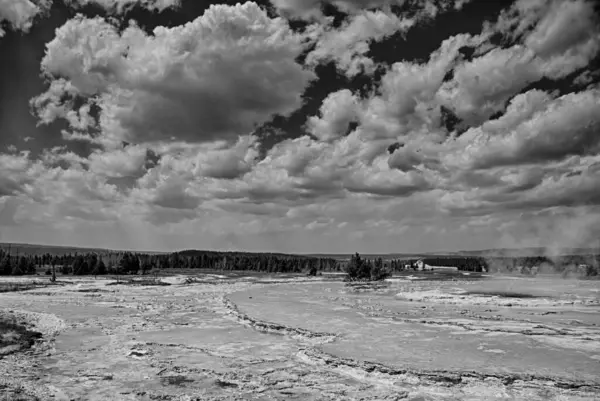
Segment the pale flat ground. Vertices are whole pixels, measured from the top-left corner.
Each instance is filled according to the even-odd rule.
[[[44,336],[44,341],[25,353],[13,354],[0,359],[0,400],[110,400],[561,400],[600,400],[600,282],[491,277],[483,281],[435,281],[396,279],[380,290],[359,292],[347,289],[343,283],[304,278],[276,277],[258,280],[211,276],[207,282],[184,285],[184,275],[162,279],[173,285],[161,287],[108,285],[109,279],[69,278],[70,284],[15,293],[0,294],[0,313],[10,313],[27,318]],[[491,296],[493,291],[511,291],[513,297]]]

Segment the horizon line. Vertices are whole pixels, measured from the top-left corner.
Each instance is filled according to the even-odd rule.
[[[0,247],[7,246],[39,247],[72,249],[77,250],[86,250],[90,251],[95,250],[101,251],[124,252],[140,253],[169,254],[187,251],[222,252],[234,252],[260,254],[279,254],[305,256],[318,255],[316,256],[339,255],[354,255],[357,251],[324,253],[317,252],[313,253],[272,251],[227,250],[190,248],[168,251],[158,251],[125,249],[118,249],[101,247],[61,245],[37,243],[9,242],[0,242]],[[465,249],[452,251],[450,250],[439,250],[423,252],[358,252],[359,254],[368,255],[426,255],[457,254],[471,252],[500,251],[518,251],[542,249],[548,249],[553,247],[547,246],[535,246],[533,247],[511,248],[504,247],[496,248],[472,249],[468,250]],[[582,249],[591,250],[598,250],[598,247],[590,246],[586,247],[566,247],[561,249],[568,250]]]

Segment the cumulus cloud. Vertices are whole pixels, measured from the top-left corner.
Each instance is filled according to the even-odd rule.
[[[67,0],[74,6],[84,6],[90,4],[98,5],[109,11],[116,13],[122,13],[135,5],[151,10],[161,12],[168,8],[173,8],[177,7],[181,4],[181,0]]]
[[[331,141],[324,142],[307,136],[281,142],[271,149],[264,158],[255,165],[253,169],[244,175],[243,179],[232,180],[228,185],[213,186],[209,183],[202,182],[203,189],[214,197],[225,199],[238,199],[257,203],[275,202],[293,207],[307,206],[319,200],[343,199],[351,195],[392,196],[404,197],[430,188],[430,177],[414,171],[406,172],[388,167],[385,146],[362,141],[360,132],[354,131],[347,136]]]
[[[271,19],[255,2],[233,6],[215,5],[206,10],[204,15],[185,25],[172,28],[157,27],[150,36],[133,24],[120,34],[114,25],[99,17],[90,19],[79,16],[69,21],[57,31],[56,38],[48,44],[42,67],[44,74],[54,80],[47,93],[32,101],[43,121],[48,122],[74,111],[69,121],[88,121],[89,110],[74,110],[69,102],[74,97],[82,97],[97,106],[100,115],[95,128],[100,131],[106,142],[119,143],[123,140],[135,143],[175,139],[196,142],[235,138],[250,131],[276,114],[287,115],[302,105],[301,93],[315,75],[294,61],[303,50],[302,38],[291,31],[286,21],[280,18]],[[80,124],[70,124],[75,128],[90,128]]]
[[[600,199],[595,183],[598,178],[598,170],[592,167],[598,160],[597,156],[582,158],[574,158],[562,163],[555,164],[548,164],[542,167],[536,166],[505,167],[499,168],[490,173],[481,173],[493,179],[491,185],[475,187],[472,182],[461,190],[445,193],[439,200],[439,207],[455,215],[479,216],[486,215],[493,215],[505,212],[521,212],[528,211],[535,212],[558,207],[592,207],[599,204]]]
[[[194,146],[189,146],[179,150],[167,149],[158,150],[160,157],[155,165],[145,170],[141,177],[137,177],[134,186],[126,194],[126,198],[121,212],[149,222],[155,225],[180,222],[185,220],[197,218],[201,211],[200,206],[213,195],[214,186],[211,187],[204,177],[196,176],[197,170],[198,152],[211,152],[211,150]]]
[[[573,80],[573,84],[579,86],[584,86],[584,87],[591,83],[600,75],[600,71],[590,72],[592,71],[587,70],[585,71],[584,71],[580,74]]]
[[[323,16],[321,12],[321,0],[271,0],[271,2],[284,16],[293,18],[308,19],[313,19],[322,18]]]
[[[415,19],[398,17],[389,10],[384,11],[378,10],[376,11],[366,11],[352,17],[340,27],[336,29],[328,28],[320,36],[314,49],[307,55],[306,62],[310,65],[334,61],[338,69],[344,72],[347,76],[352,77],[362,72],[369,74],[373,73],[376,67],[374,61],[365,55],[369,52],[369,44],[374,41],[379,41],[397,32],[405,32],[415,24]]]
[[[431,149],[424,144],[411,142],[397,150],[394,151],[388,160],[388,166],[393,169],[397,169],[404,172],[408,172],[416,170],[420,167],[435,170],[440,168],[436,152],[431,153]]]
[[[94,151],[89,157],[89,170],[99,175],[103,175],[109,177],[128,177],[138,175],[143,169],[146,161],[148,149],[144,147],[133,145],[121,150],[100,151],[102,150]]]
[[[250,171],[255,164],[259,153],[259,142],[255,136],[242,136],[234,146],[230,147],[222,147],[211,151],[201,152],[197,155],[194,171],[196,175],[219,179],[230,179],[239,178]]]
[[[40,0],[36,1],[30,0],[0,0],[0,38],[4,36],[5,32],[1,26],[5,24],[9,26],[10,28],[27,32],[31,28],[34,18],[41,13],[47,10],[51,4],[51,0]]]
[[[30,177],[29,172],[32,165],[32,161],[29,158],[27,153],[11,154],[6,154],[0,153],[0,171],[3,171],[0,175],[0,198],[22,192],[25,184],[31,181],[32,177]]]
[[[432,17],[436,15],[440,12],[452,9],[460,10],[463,6],[471,0],[395,0],[270,0],[277,10],[285,16],[289,18],[312,20],[325,18],[322,12],[323,5],[327,4],[333,6],[339,11],[348,14],[355,14],[367,10],[388,8],[392,6],[403,7],[422,10]]]
[[[506,102],[530,83],[538,80],[541,76],[539,69],[535,62],[535,54],[523,46],[515,46],[507,49],[496,48],[482,56],[458,66],[454,72],[454,78],[445,84],[440,92],[440,97],[453,108],[454,112],[462,119],[474,125],[480,124],[497,112],[503,110]]]
[[[374,138],[384,138],[391,139],[405,136],[409,134],[426,136],[430,133],[435,133],[440,124],[439,106],[441,102],[439,93],[447,73],[457,64],[460,53],[460,48],[474,43],[478,43],[480,39],[464,34],[445,39],[438,49],[431,54],[427,62],[421,63],[405,61],[394,63],[382,78],[378,93],[368,99],[365,103],[365,109],[361,117],[361,126],[365,128],[365,135]]]
[[[594,2],[586,0],[573,0],[563,1],[559,0],[535,1],[519,0],[502,14],[495,25],[491,29],[504,35],[514,40],[519,40],[540,59],[540,67],[543,74],[554,79],[563,77],[585,66],[593,59],[600,49],[600,22],[594,8]]]
[[[382,68],[372,91],[364,95],[354,90],[358,74],[372,72],[376,63],[368,58],[371,43],[409,29],[423,20],[451,8],[460,9],[466,2],[422,2],[408,15],[390,11],[390,5],[416,6],[417,2],[336,0],[328,3],[349,15],[337,28],[321,12],[322,1],[272,0],[284,16],[318,20],[303,33],[295,33],[284,18],[272,18],[255,3],[232,6],[212,6],[200,17],[177,28],[158,27],[149,34],[133,23],[122,30],[106,19],[77,16],[59,28],[42,61],[42,71],[48,82],[48,90],[30,102],[42,125],[63,119],[69,127],[62,132],[67,145],[44,150],[37,161],[16,149],[0,155],[0,198],[23,201],[16,223],[25,218],[45,224],[61,215],[61,221],[138,227],[138,231],[208,238],[206,244],[263,244],[284,238],[301,238],[307,245],[306,232],[342,239],[353,246],[370,241],[392,247],[400,234],[412,246],[437,239],[442,232],[478,233],[468,240],[493,241],[514,229],[503,223],[520,215],[558,208],[598,206],[600,95],[594,71],[585,68],[596,54],[597,29],[589,1],[516,1],[498,20],[485,26],[480,34],[458,34],[441,41],[438,49],[422,60],[402,60]],[[315,105],[304,90],[316,79],[317,64],[333,62],[352,84],[322,96],[322,104]],[[270,135],[258,134],[278,121],[262,126],[276,115],[288,116],[302,107],[304,92],[311,115],[286,120]],[[544,85],[568,76],[578,85],[559,91],[528,89],[542,79]],[[93,142],[90,153],[74,152],[71,141]],[[103,2],[118,13],[131,7],[134,1]],[[176,2],[135,2],[159,10]],[[494,45],[497,33],[503,36],[503,47]],[[284,128],[307,118],[287,132]]]
[[[600,91],[598,89],[565,95],[549,102],[530,118],[517,125],[512,129],[500,135],[491,135],[481,130],[473,130],[458,140],[463,143],[471,142],[466,153],[474,168],[487,168],[500,165],[512,165],[538,163],[562,159],[569,156],[576,155],[597,154],[600,150],[600,139],[597,134],[600,127]]]
[[[508,132],[523,122],[528,120],[536,113],[543,110],[546,106],[553,98],[550,94],[544,91],[535,89],[517,95],[511,99],[503,115],[496,119],[489,120],[481,125],[481,130],[491,135],[500,134]]]
[[[469,1],[446,1],[442,2],[430,1],[413,2],[402,0],[342,1],[335,1],[329,2],[342,11],[351,15],[340,26],[334,29],[330,24],[332,18],[324,18],[320,13],[320,2],[304,2],[298,3],[288,0],[274,0],[273,3],[281,9],[285,14],[295,16],[307,19],[320,19],[322,25],[315,29],[310,30],[312,39],[316,41],[314,49],[309,52],[306,58],[306,64],[313,66],[330,62],[334,62],[339,70],[344,73],[347,77],[352,78],[361,73],[372,74],[381,66],[368,56],[371,43],[383,40],[399,33],[404,35],[413,27],[436,16],[440,12],[452,9],[459,10]],[[398,12],[390,6],[403,7],[406,11]]]
[[[67,146],[57,147],[45,150],[41,155],[41,159],[45,164],[54,167],[58,167],[84,169],[95,175],[107,178],[121,178],[132,177],[139,178],[145,170],[148,154],[150,150],[145,147],[134,145],[119,149],[97,149],[91,152],[89,156],[83,157],[71,151],[67,150]]]
[[[6,34],[1,25],[5,24],[13,29],[28,32],[32,25],[35,17],[48,11],[53,3],[53,0],[0,0],[0,38]],[[121,14],[135,5],[151,10],[160,12],[168,8],[173,8],[180,5],[180,0],[66,0],[66,4],[76,8],[91,4],[103,7],[106,10],[115,14]]]
[[[587,65],[600,51],[600,25],[592,3],[584,0],[571,0],[567,1],[517,1],[513,6],[503,13],[495,24],[486,27],[480,37],[484,39],[497,32],[515,43],[509,47],[489,49],[489,45],[485,40],[480,44],[478,56],[457,66],[453,72],[453,78],[445,83],[439,95],[445,105],[451,108],[467,125],[478,126],[498,112],[504,112],[507,102],[530,84],[545,78],[554,79],[563,78]]]
[[[79,168],[84,165],[88,164],[88,159],[80,156],[73,152],[68,150],[66,146],[58,146],[49,149],[45,149],[40,157],[44,164],[52,167],[60,166],[62,163],[68,167],[73,166]]]
[[[524,40],[525,45],[542,58],[550,57],[556,54],[562,54],[572,48],[593,38],[594,34],[598,32],[596,17],[594,12],[593,3],[588,1],[578,0],[580,1],[553,1],[542,18],[532,31],[528,34]]]
[[[320,110],[321,117],[313,116],[308,119],[307,124],[307,131],[322,141],[327,141],[334,140],[344,135],[348,129],[350,124],[358,121],[360,111],[359,98],[349,90],[343,88],[343,90],[329,94],[324,100]]]
[[[364,193],[375,195],[386,196],[405,197],[417,192],[430,189],[430,185],[423,175],[416,171],[403,171],[390,169],[388,165],[381,162],[365,168],[353,170],[345,179],[344,186],[349,192]]]
[[[26,209],[26,221],[41,223],[56,222],[55,218],[71,218],[89,221],[104,221],[117,218],[119,208],[116,206],[124,199],[115,186],[107,183],[105,178],[85,169],[80,158],[69,152],[65,152],[60,149],[54,149],[37,161],[30,160],[27,154],[11,155],[0,154],[0,167],[3,173],[0,179],[0,197],[17,197],[20,205]],[[67,162],[64,166],[51,165],[59,161]]]

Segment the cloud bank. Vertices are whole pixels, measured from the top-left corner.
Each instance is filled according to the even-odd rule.
[[[369,2],[272,0],[279,17],[252,2],[232,6],[215,4],[184,25],[143,30],[134,20],[122,30],[110,19],[78,15],[57,29],[40,65],[48,89],[30,101],[40,124],[66,123],[62,146],[45,150],[40,158],[19,150],[0,154],[0,198],[19,200],[9,211],[17,226],[15,238],[42,224],[68,234],[84,228],[90,241],[109,232],[132,247],[235,247],[305,252],[393,251],[554,244],[561,241],[557,233],[541,234],[530,227],[560,220],[576,209],[575,219],[597,221],[600,202],[600,89],[594,64],[600,50],[599,18],[589,0],[516,2],[482,25],[480,32],[450,35],[425,59],[400,60],[386,65],[369,53],[371,44],[403,35],[421,24],[433,24],[439,15],[470,7],[470,2],[426,2],[415,8],[412,2],[375,0]],[[373,90],[362,91],[351,85],[326,93],[318,107],[303,117],[294,134],[264,136],[259,128],[305,111],[307,89],[324,84],[318,68],[332,64],[343,79],[372,79]],[[339,25],[324,14],[325,2],[347,15]],[[139,3],[158,11],[180,5],[176,2],[148,1]],[[94,145],[89,154],[74,154],[70,144],[83,141]],[[108,9],[125,10],[133,1],[97,2]],[[0,14],[16,28],[27,29],[26,20]],[[307,28],[292,28],[290,20],[305,19]],[[555,82],[561,89],[548,89]]]

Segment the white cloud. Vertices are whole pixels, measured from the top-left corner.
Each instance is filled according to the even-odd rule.
[[[197,175],[219,179],[231,179],[238,178],[250,171],[255,164],[259,153],[258,147],[259,143],[255,136],[242,136],[233,147],[228,148],[226,147],[199,153],[195,161],[196,162],[194,172]]]
[[[2,24],[8,24],[13,29],[27,32],[31,28],[34,18],[41,13],[47,10],[51,4],[51,0],[41,0],[37,1],[27,0],[0,0],[0,38],[4,36],[5,32],[2,28]]]
[[[271,2],[284,16],[293,18],[308,19],[318,19],[323,17],[320,8],[321,4],[321,0],[271,0]]]
[[[105,151],[95,151],[89,157],[89,167],[90,171],[96,174],[109,177],[129,177],[138,175],[142,172],[146,159],[147,151],[147,147],[135,146],[129,146],[124,149]]]
[[[45,149],[43,153],[39,158],[47,165],[54,167],[62,162],[66,162],[67,166],[72,166],[80,168],[84,165],[88,165],[88,159],[80,156],[71,151],[68,151],[66,145],[61,147],[56,147],[49,149]]]
[[[347,76],[352,77],[362,72],[369,74],[373,73],[376,66],[374,62],[366,55],[372,42],[381,40],[397,32],[405,32],[416,23],[416,19],[400,18],[388,10],[384,11],[366,11],[353,16],[338,29],[326,29],[319,38],[314,49],[307,55],[306,62],[310,65],[334,61],[339,69],[344,72]]]
[[[133,24],[120,35],[116,28],[101,18],[87,19],[80,16],[69,21],[57,31],[57,37],[48,44],[48,50],[42,62],[43,71],[60,82],[49,89],[51,93],[33,101],[45,122],[69,112],[82,113],[61,102],[61,94],[66,93],[89,97],[101,110],[98,128],[107,142],[120,143],[121,139],[136,143],[150,141],[180,139],[194,142],[233,138],[248,133],[275,114],[287,115],[299,107],[302,101],[300,96],[314,74],[294,61],[303,49],[302,38],[291,31],[286,21],[280,18],[272,19],[254,3],[244,3],[232,7],[223,5],[212,6],[200,17],[185,25],[172,28],[157,27],[150,37]],[[47,110],[61,110],[63,114],[54,112]]]
[[[530,118],[520,123],[511,130],[500,135],[490,135],[476,129],[463,135],[458,141],[468,149],[464,154],[476,168],[484,168],[499,165],[509,165],[533,163],[541,163],[553,160],[560,160],[568,156],[577,155],[595,154],[600,152],[600,139],[597,134],[600,129],[600,90],[596,89],[562,96],[548,103],[536,113],[532,114]]]
[[[506,48],[493,48],[487,52],[489,46],[484,41],[479,49],[485,53],[455,68],[453,79],[445,83],[439,94],[441,100],[470,126],[480,125],[495,113],[504,111],[505,103],[530,84],[543,78],[560,79],[587,65],[600,49],[600,31],[596,15],[592,3],[584,0],[554,1],[526,1],[522,0],[517,2],[500,16],[496,24],[487,26],[480,38],[490,37],[495,31],[518,43]]]
[[[594,11],[594,5],[592,1],[579,0],[575,1],[554,1],[545,15],[530,34],[524,40],[525,45],[536,53],[539,57],[545,61],[543,68],[547,76],[559,78],[587,65],[600,49],[600,20]]]
[[[496,112],[503,110],[506,102],[530,83],[538,80],[542,77],[533,52],[521,46],[516,46],[506,49],[496,48],[480,57],[460,65],[454,70],[454,78],[443,85],[439,95],[446,104],[450,105],[458,116],[469,123],[477,125],[483,122]]]
[[[330,18],[310,26],[306,34],[294,34],[284,18],[270,18],[256,4],[210,7],[202,17],[177,28],[158,27],[150,35],[134,24],[121,31],[102,18],[75,18],[59,28],[55,39],[49,43],[43,65],[50,88],[31,102],[43,124],[62,119],[69,124],[62,137],[67,141],[88,141],[75,152],[64,146],[45,150],[37,160],[27,153],[0,153],[0,203],[15,239],[24,227],[35,232],[59,232],[74,240],[100,238],[120,246],[167,247],[245,247],[297,251],[389,250],[403,244],[408,248],[486,246],[497,243],[510,244],[514,236],[535,242],[520,219],[534,214],[544,225],[556,217],[548,210],[584,206],[589,212],[600,203],[597,187],[600,162],[600,93],[591,70],[579,71],[594,55],[595,29],[586,2],[519,2],[480,35],[461,34],[445,39],[426,61],[399,61],[385,69],[378,88],[362,96],[344,87],[327,95],[304,127],[308,134],[290,138],[291,131],[278,136],[250,134],[275,114],[288,115],[302,105],[302,93],[315,76],[312,66],[332,60],[349,78],[375,65],[367,59],[370,43],[411,27],[414,22],[388,12],[385,1],[339,1],[329,3],[351,14],[338,29],[332,29]],[[562,77],[577,70],[577,85],[568,94],[523,89],[538,79]],[[319,2],[272,1],[292,15],[321,19]],[[466,2],[421,2],[414,23]],[[464,120],[457,129],[446,128],[446,106]],[[494,31],[516,42],[496,49],[489,40]],[[307,58],[308,67],[297,64],[309,41],[317,45]],[[106,2],[116,13],[127,9],[133,2]],[[145,6],[159,10],[168,3],[147,1]],[[474,58],[462,56],[464,46],[475,50]],[[580,26],[568,22],[575,16],[582,17]],[[5,210],[9,200],[20,207]]]
[[[320,110],[321,117],[313,116],[307,120],[307,131],[322,141],[327,141],[334,140],[346,134],[350,123],[358,121],[360,111],[359,98],[349,90],[345,89],[329,94],[324,100]]]
[[[410,171],[406,172],[394,169],[390,169],[384,159],[380,158],[379,163],[352,170],[344,180],[344,188],[351,192],[362,193],[385,196],[406,197],[418,192],[430,189],[430,185],[422,174],[416,171]]]
[[[416,141],[414,142],[409,142],[405,145],[392,153],[388,160],[388,166],[393,169],[396,169],[404,172],[408,172],[422,168],[433,170],[436,170],[440,168],[436,152],[431,150],[426,143]]]
[[[3,171],[0,175],[0,198],[18,193],[22,191],[25,184],[30,181],[29,170],[32,164],[27,153],[11,154],[0,153],[0,171]]]
[[[18,197],[19,203],[24,211],[20,220],[45,224],[60,221],[64,218],[75,218],[90,221],[100,221],[115,218],[118,210],[117,204],[124,199],[118,192],[115,186],[107,184],[103,178],[84,169],[75,155],[67,153],[60,154],[60,150],[56,149],[52,153],[54,157],[48,155],[37,161],[31,161],[26,155],[14,156],[0,155],[0,163],[3,173],[0,183],[0,197],[7,196]],[[70,164],[66,168],[60,167],[51,167],[47,163],[53,163],[60,160],[66,161]]]
[[[0,0],[0,38],[6,35],[1,24],[7,24],[13,29],[28,32],[32,25],[35,17],[48,11],[53,3],[53,0]],[[178,7],[180,4],[180,0],[65,0],[66,4],[75,8],[91,4],[98,5],[115,14],[121,14],[135,5],[151,10],[161,12],[168,8]]]
[[[474,38],[469,35],[458,35],[444,40],[437,51],[432,53],[428,61],[422,64],[406,61],[394,63],[382,78],[379,90],[380,94],[368,99],[360,121],[371,138],[395,138],[409,134],[423,134],[434,131],[438,124],[439,116],[435,110],[439,107],[438,92],[442,86],[446,73],[456,65],[460,47],[479,42],[480,38]]]
[[[592,2],[578,0],[580,1],[557,1],[551,2],[551,6],[544,16],[530,34],[528,34],[524,41],[525,45],[532,50],[539,56],[543,58],[549,57],[555,54],[561,54],[575,46],[590,39],[598,29],[594,23],[595,15]]]
[[[574,79],[573,84],[579,86],[585,86],[589,84],[599,75],[600,75],[600,71],[590,72],[589,70],[585,70],[587,71],[584,71],[580,74]]]
[[[504,166],[496,168],[492,171],[483,173],[497,179],[491,185],[475,187],[472,183],[459,190],[445,193],[439,200],[439,207],[457,216],[489,216],[500,215],[506,212],[514,213],[531,212],[538,212],[554,208],[568,208],[581,207],[590,209],[599,204],[600,200],[595,183],[598,179],[598,156],[574,157],[559,163],[549,163],[544,166]]]
[[[481,125],[481,130],[491,135],[504,133],[508,132],[523,122],[528,120],[536,113],[543,110],[549,102],[553,99],[551,95],[546,92],[539,90],[532,90],[519,94],[512,98],[503,115],[497,119],[487,121]]]
[[[174,8],[180,6],[182,0],[66,0],[74,6],[84,6],[90,4],[94,4],[102,7],[109,11],[117,13],[122,13],[135,5],[137,5],[150,10],[161,12],[168,8]]]
[[[593,59],[600,49],[600,21],[594,9],[594,2],[586,0],[519,0],[503,13],[495,24],[488,28],[492,31],[497,31],[514,40],[518,39],[540,59],[540,68],[544,75],[554,79],[563,77],[585,66]]]
[[[412,8],[419,8],[425,14],[431,17],[435,16],[440,12],[453,8],[459,10],[467,3],[472,0],[421,0],[417,1],[407,0],[270,0],[271,2],[280,13],[289,18],[311,20],[323,20],[322,6],[327,3],[333,6],[342,12],[350,15],[359,13],[365,10],[384,9],[393,6],[408,6]]]

